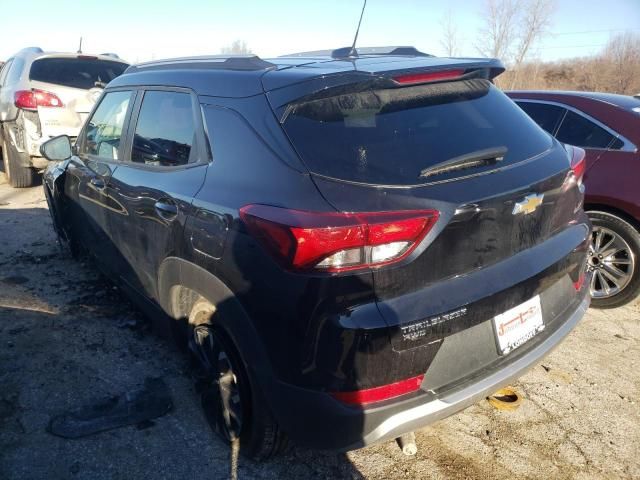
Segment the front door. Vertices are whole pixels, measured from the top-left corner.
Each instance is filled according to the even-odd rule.
[[[117,262],[114,257],[117,253],[109,233],[108,218],[114,213],[122,215],[124,211],[123,206],[109,194],[109,181],[118,167],[124,148],[124,128],[133,106],[135,93],[131,91],[112,91],[104,96],[84,128],[77,142],[77,155],[73,156],[66,170],[65,189],[67,197],[73,200],[70,212],[73,231],[87,249],[96,259],[102,268],[111,274],[116,273]]]

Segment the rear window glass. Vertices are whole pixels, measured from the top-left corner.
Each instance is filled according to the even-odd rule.
[[[389,89],[369,90],[304,101],[290,105],[283,127],[305,163],[312,172],[336,178],[364,183],[409,185],[427,183],[421,172],[425,169],[454,158],[474,152],[499,147],[507,147],[502,165],[526,159],[550,148],[552,139],[509,99],[488,81],[481,79]],[[472,170],[429,177],[429,181],[467,174]]]
[[[44,82],[69,87],[83,89],[90,89],[96,87],[104,87],[112,80],[123,73],[128,66],[124,63],[105,60],[73,58],[43,58],[33,62],[30,71],[30,80]]]

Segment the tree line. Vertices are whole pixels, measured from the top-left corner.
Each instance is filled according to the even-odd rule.
[[[545,62],[531,56],[541,39],[552,34],[550,30],[556,8],[556,0],[485,0],[481,24],[475,44],[476,52],[484,56],[499,58],[506,64],[508,70],[495,81],[503,89],[546,89],[596,91],[633,95],[640,93],[640,36],[629,31],[612,37],[604,48],[595,55],[573,58],[552,62]],[[460,56],[461,37],[452,14],[449,10],[441,20],[442,33],[441,45],[448,56]]]

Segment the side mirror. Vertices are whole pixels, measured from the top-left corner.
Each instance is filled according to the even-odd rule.
[[[72,148],[70,138],[66,135],[60,135],[47,141],[40,146],[40,152],[47,160],[54,161],[62,161],[72,157]]]

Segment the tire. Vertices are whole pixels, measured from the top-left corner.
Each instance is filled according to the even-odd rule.
[[[255,383],[251,381],[248,371],[238,350],[223,329],[211,322],[215,310],[207,301],[201,301],[194,306],[190,320],[190,331],[188,344],[197,388],[201,395],[202,406],[209,425],[227,445],[234,449],[239,448],[240,454],[255,461],[263,461],[275,456],[284,450],[287,442],[286,437],[273,418]]]
[[[591,307],[604,309],[620,307],[633,301],[640,293],[640,232],[625,220],[613,214],[601,211],[589,211],[587,213],[593,225],[590,253],[588,264],[588,268],[593,275],[590,287],[592,298]],[[600,238],[598,247],[598,237],[600,233]]]
[[[35,185],[36,173],[32,168],[20,165],[16,157],[10,153],[5,140],[2,145],[2,151],[4,171],[8,182],[13,188],[26,188]]]

